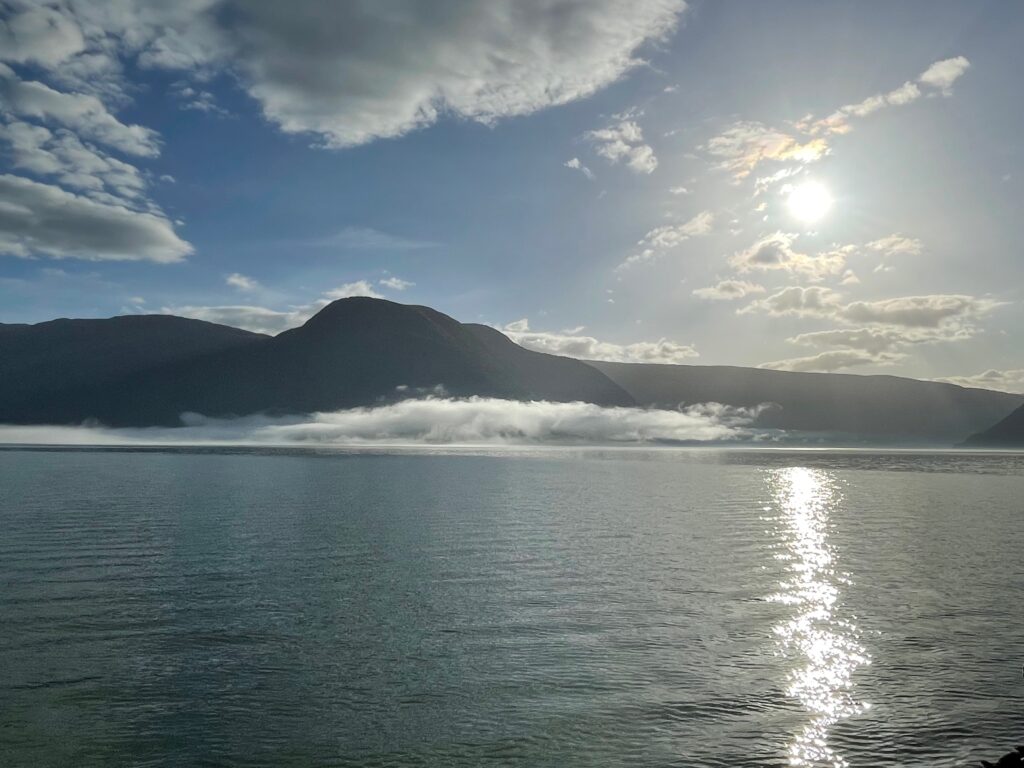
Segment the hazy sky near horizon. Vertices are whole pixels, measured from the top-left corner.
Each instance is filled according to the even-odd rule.
[[[0,323],[166,311],[273,333],[300,323],[331,298],[363,294],[435,307],[461,320],[491,323],[531,348],[583,357],[912,375],[1024,392],[1021,236],[1024,232],[1024,116],[1018,95],[1024,64],[1024,5],[997,1],[880,3],[729,0],[477,0],[338,2],[247,0],[14,2],[0,4]]]

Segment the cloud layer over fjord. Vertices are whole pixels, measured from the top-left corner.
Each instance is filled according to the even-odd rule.
[[[0,426],[0,443],[17,444],[140,445],[184,445],[207,444],[233,445],[338,446],[478,444],[482,445],[675,443],[729,440],[747,436],[745,429],[756,416],[756,411],[713,404],[696,405],[681,411],[617,407],[608,408],[586,403],[523,402],[479,397],[460,399],[429,397],[386,405],[288,417],[251,416],[232,419],[210,419],[190,413],[184,417],[187,426],[172,428],[111,429],[99,426]]]

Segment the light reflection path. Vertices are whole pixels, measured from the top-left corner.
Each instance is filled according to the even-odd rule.
[[[830,729],[837,722],[866,710],[871,705],[856,698],[852,674],[857,668],[871,662],[866,650],[860,643],[856,625],[843,617],[840,599],[841,588],[850,583],[848,575],[836,570],[836,554],[829,542],[829,516],[839,497],[834,479],[828,472],[806,468],[788,468],[771,473],[769,480],[775,504],[765,509],[777,515],[767,518],[779,543],[777,558],[786,562],[788,575],[770,599],[793,607],[793,616],[775,627],[779,653],[797,665],[789,675],[787,693],[801,703],[810,717],[803,729],[794,736],[789,748],[790,766],[848,766],[847,761],[828,746]]]

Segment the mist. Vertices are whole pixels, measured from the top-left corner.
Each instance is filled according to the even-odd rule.
[[[461,398],[428,397],[379,406],[284,417],[252,416],[222,419],[191,413],[182,415],[183,426],[175,428],[110,428],[95,424],[72,426],[30,426],[0,425],[0,443],[30,445],[251,445],[258,446],[305,445],[318,446],[397,445],[601,444],[685,443],[735,440],[752,436],[749,426],[760,410],[728,407],[713,402],[677,410],[607,407],[580,402],[518,401],[479,397]]]

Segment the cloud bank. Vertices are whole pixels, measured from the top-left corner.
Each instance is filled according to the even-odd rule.
[[[234,419],[209,419],[192,413],[183,416],[186,426],[176,428],[112,429],[96,426],[0,426],[0,443],[13,444],[329,446],[414,445],[526,445],[542,443],[569,444],[644,444],[732,440],[751,435],[745,428],[756,416],[759,409],[738,409],[716,404],[704,404],[681,410],[662,410],[618,407],[608,408],[586,403],[521,402],[489,398],[454,399],[430,397],[370,408],[360,408],[283,418],[253,416]]]

